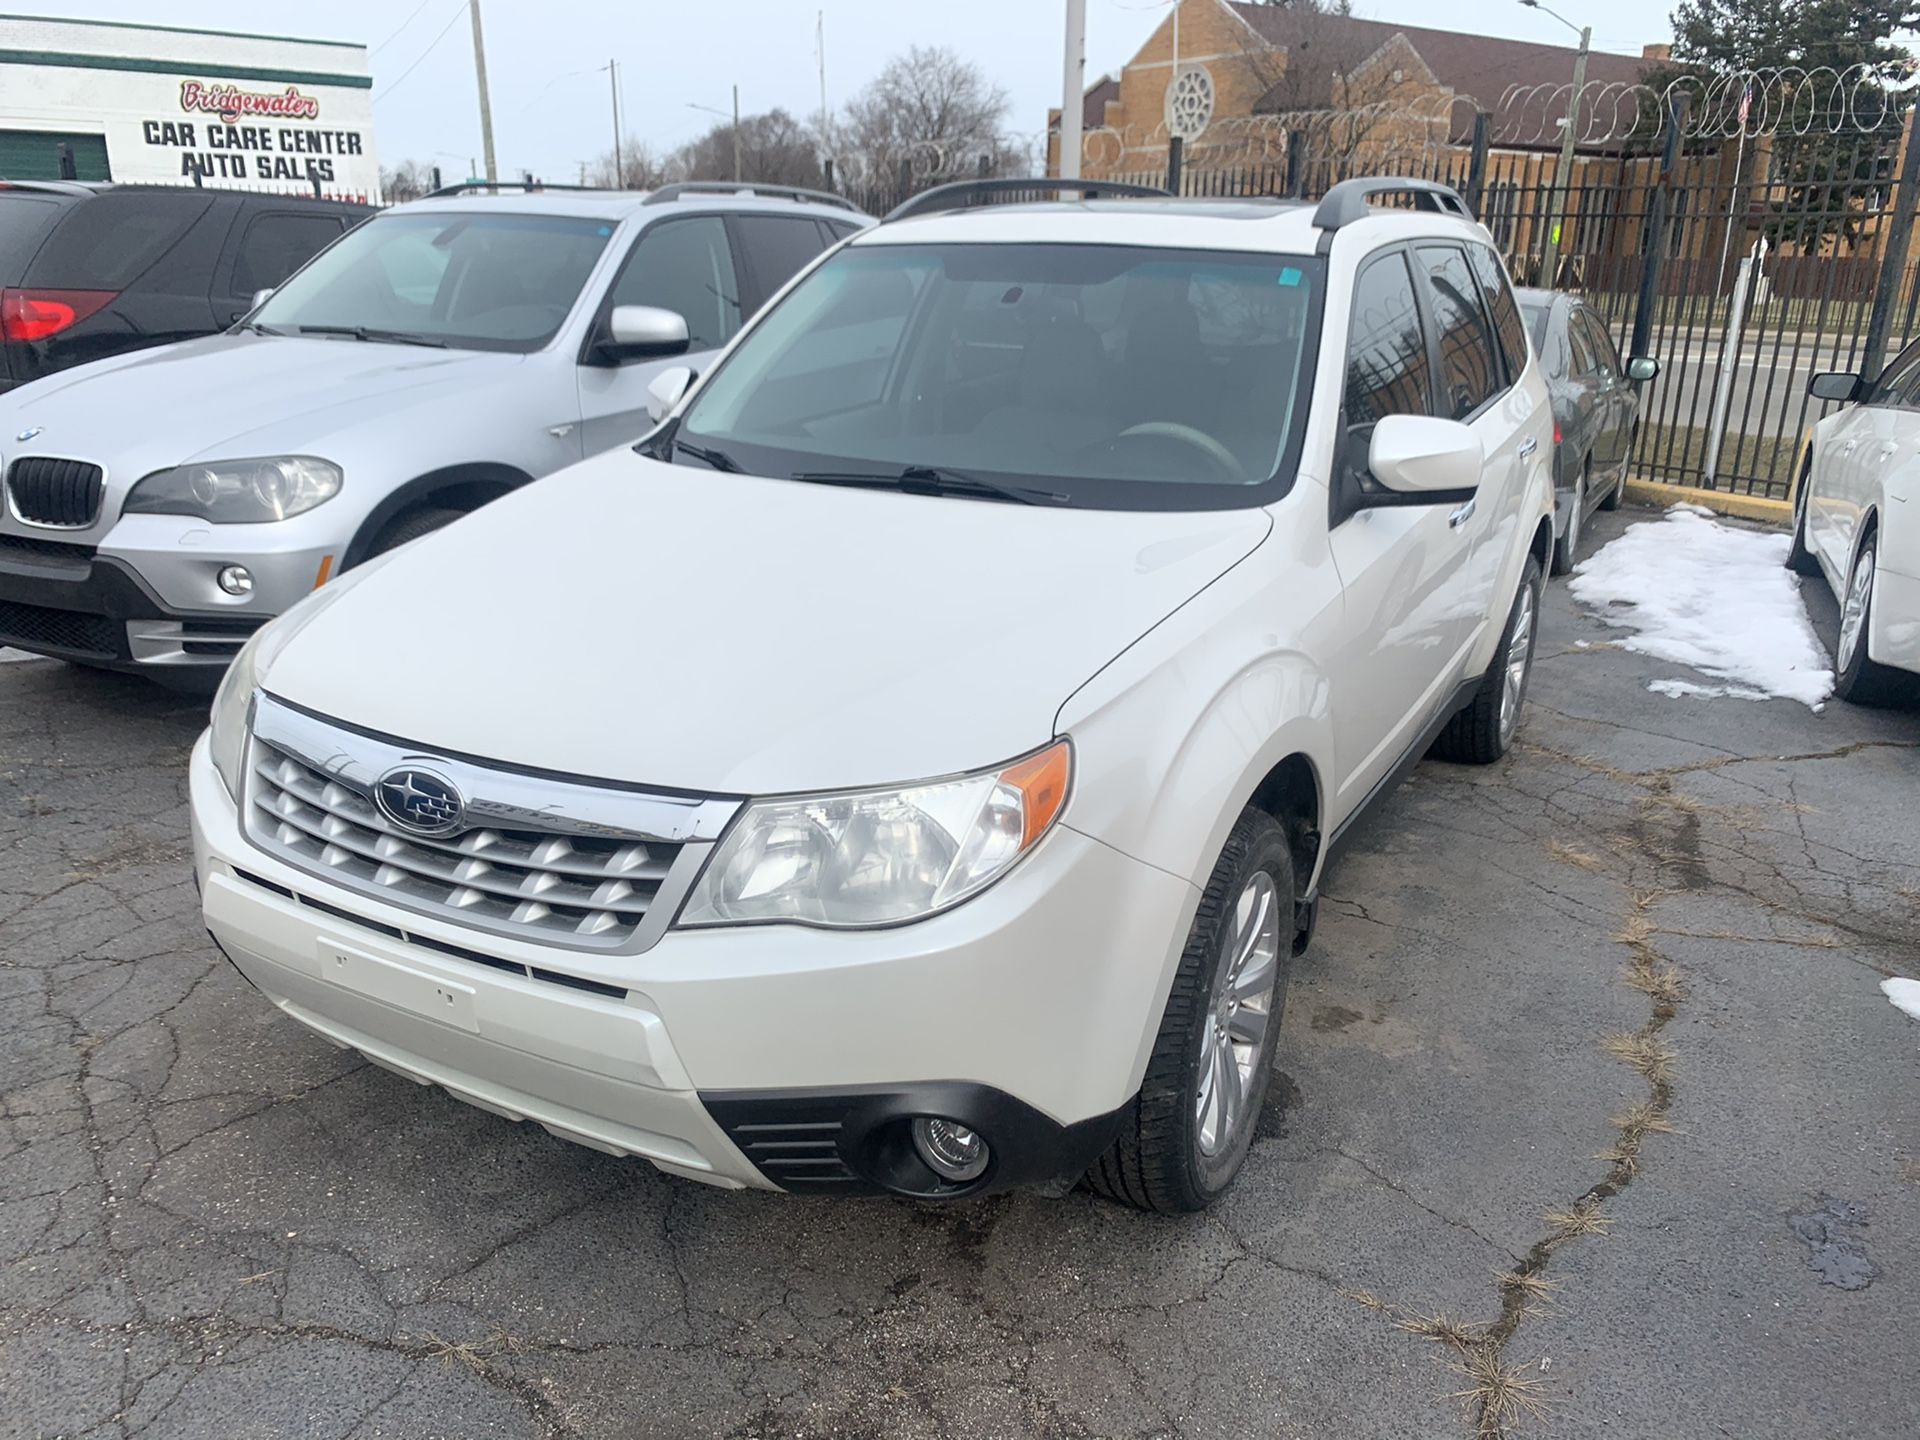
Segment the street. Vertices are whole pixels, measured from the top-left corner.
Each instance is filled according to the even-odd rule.
[[[30,659],[0,665],[0,1382],[1,1437],[744,1437],[1768,1436],[1920,1434],[1920,1025],[1887,1002],[1881,979],[1920,976],[1920,713],[1649,694],[1682,668],[1634,653],[1554,582],[1517,751],[1487,770],[1423,763],[1327,875],[1319,936],[1296,968],[1262,1128],[1238,1188],[1208,1216],[1156,1219],[1091,1197],[1019,1193],[951,1207],[718,1192],[560,1141],[371,1067],[279,1016],[207,943],[190,880],[184,764],[206,708],[136,680]],[[1829,647],[1838,621],[1825,588],[1808,585],[1809,608]],[[1593,518],[1589,552],[1646,512]]]

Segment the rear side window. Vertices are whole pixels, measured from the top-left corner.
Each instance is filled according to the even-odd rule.
[[[1479,283],[1486,306],[1492,317],[1509,378],[1517,379],[1524,369],[1527,358],[1527,333],[1520,310],[1503,268],[1494,252],[1484,245],[1468,245],[1467,250],[1470,264]],[[1536,349],[1544,337],[1546,313],[1543,309],[1534,330]]]
[[[11,285],[18,282],[59,214],[61,207],[57,201],[17,192],[0,195],[0,285]]]
[[[736,216],[734,220],[747,263],[758,282],[762,297],[771,296],[797,271],[816,257],[826,246],[818,223],[810,217],[788,217],[747,214]]]
[[[719,216],[698,216],[658,222],[644,232],[613,290],[611,303],[653,306],[677,312],[686,319],[691,348],[702,351],[729,341],[741,323],[740,291],[723,222]]]
[[[290,213],[259,214],[249,222],[234,262],[231,289],[235,296],[250,296],[258,290],[278,286],[298,267],[342,233],[342,221],[328,216]]]
[[[1503,388],[1501,363],[1477,282],[1468,268],[1464,250],[1454,245],[1420,246],[1416,252],[1428,278],[1441,366],[1443,411],[1447,418],[1466,421]]]
[[[1349,430],[1367,427],[1390,415],[1431,415],[1433,411],[1431,365],[1414,289],[1404,254],[1397,252],[1370,261],[1356,280],[1345,372],[1344,409]]]
[[[1567,330],[1572,356],[1571,373],[1577,377],[1587,377],[1598,373],[1599,365],[1588,334],[1580,323],[1578,314],[1569,316]]]
[[[125,290],[182,239],[213,203],[213,194],[202,192],[111,191],[70,207],[55,234],[34,259],[25,282],[35,287]]]
[[[1582,308],[1578,313],[1577,317],[1596,365],[1601,372],[1612,378],[1618,378],[1622,372],[1617,351],[1603,323],[1594,311]]]

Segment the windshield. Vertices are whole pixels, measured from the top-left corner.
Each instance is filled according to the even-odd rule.
[[[556,334],[613,232],[610,225],[593,219],[510,213],[437,212],[408,214],[400,211],[373,219],[345,235],[279,288],[253,317],[253,322],[280,331],[369,332],[364,338],[380,338],[382,332],[424,338],[456,348],[526,352],[540,348]]]
[[[1192,509],[1258,506],[1288,484],[1307,409],[1322,269],[1316,257],[1090,245],[868,245],[848,246],[826,261],[751,330],[690,406],[674,438],[674,459],[723,462],[765,476],[917,474],[1029,487],[1056,502],[1099,508]]]

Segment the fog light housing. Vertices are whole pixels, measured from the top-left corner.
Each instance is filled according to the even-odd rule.
[[[217,572],[216,583],[226,593],[233,596],[244,596],[253,592],[254,582],[250,572],[245,566],[235,564],[225,566]]]
[[[978,1179],[986,1170],[991,1156],[990,1148],[983,1137],[957,1121],[934,1117],[919,1117],[912,1122],[912,1136],[915,1149],[922,1161],[942,1179],[951,1183],[962,1184]]]

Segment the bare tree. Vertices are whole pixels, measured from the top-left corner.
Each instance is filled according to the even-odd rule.
[[[614,152],[610,149],[599,156],[589,168],[588,177],[591,183],[606,188],[640,190],[651,189],[674,179],[687,178],[674,170],[671,159],[657,156],[646,142],[630,136],[622,140],[617,176]]]
[[[818,186],[822,179],[819,147],[813,132],[783,109],[776,108],[763,114],[742,118],[739,128],[740,179],[771,184]],[[734,178],[734,126],[723,122],[679,149],[671,158],[670,167],[689,179],[722,180]]]
[[[400,203],[427,195],[434,187],[432,167],[419,161],[408,159],[391,168],[383,167],[380,175],[381,191],[388,203]]]
[[[924,178],[976,173],[983,156],[990,174],[1023,173],[1031,157],[1027,147],[1002,135],[1008,104],[1006,92],[989,82],[981,70],[945,47],[915,47],[893,58],[847,107],[832,131],[836,163],[849,184],[891,184],[903,161]]]

